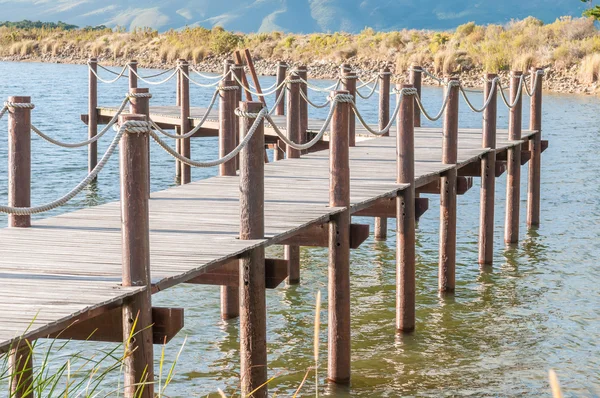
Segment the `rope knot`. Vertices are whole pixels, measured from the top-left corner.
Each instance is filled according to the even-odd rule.
[[[217,91],[221,90],[226,91],[238,90],[241,88],[238,86],[221,86],[221,85],[217,87]]]
[[[329,97],[334,103],[352,103],[354,102],[354,98],[352,95],[348,94],[336,94],[333,98]]]
[[[268,112],[267,108],[263,108],[257,113],[253,113],[244,111],[239,108],[236,108],[234,112],[236,116],[241,117],[252,119],[256,119],[263,118]]]
[[[4,104],[5,107],[10,108],[29,109],[34,109],[35,107],[36,106],[32,103],[16,103],[8,101],[5,101]]]
[[[152,94],[150,93],[128,93],[127,96],[129,98],[152,98]]]
[[[147,121],[141,121],[129,120],[121,125],[121,129],[125,132],[134,134],[149,133],[151,130],[151,123]]]

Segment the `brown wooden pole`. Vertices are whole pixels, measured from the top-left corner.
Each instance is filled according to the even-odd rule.
[[[185,75],[189,75],[189,66],[188,61],[180,58],[179,63],[182,73],[180,83],[180,131],[183,136],[190,131],[190,109],[189,80]],[[191,168],[189,165],[181,163],[181,185],[186,184],[191,182]],[[181,155],[190,158],[191,154],[190,143],[190,138],[180,140]]]
[[[346,384],[350,383],[351,365],[350,295],[350,214],[349,208],[350,202],[349,138],[348,134],[350,110],[349,103],[341,102],[336,104],[331,124],[330,139],[330,198],[329,205],[333,207],[346,207],[344,211],[332,216],[329,223],[329,255],[328,278],[328,366],[327,379],[332,382],[340,384]],[[338,91],[331,94],[348,94],[348,91]]]
[[[8,370],[10,378],[10,398],[34,398],[34,393],[33,352],[31,343],[25,340],[18,340],[10,350],[8,360]]]
[[[276,91],[276,99],[281,95],[281,91],[286,89],[282,85],[286,78],[288,64],[282,61],[278,63],[276,79],[277,83],[277,87],[280,87]],[[276,107],[275,114],[280,116],[285,115],[285,96]]]
[[[245,71],[243,68],[244,62],[240,53],[238,49],[234,53],[234,60],[236,64],[241,66],[240,73],[240,80],[243,84],[245,87],[249,88],[249,86],[246,75]],[[246,100],[247,101],[252,101],[252,95],[248,90],[244,89],[243,89]]]
[[[148,162],[146,140],[148,133],[126,132],[121,139],[119,152],[120,160],[121,188],[122,246],[122,286],[143,286],[145,290],[127,300],[123,305],[123,335],[126,353],[124,360],[124,393],[127,398],[137,397],[152,398],[154,389],[152,383],[154,379],[153,366],[152,310],[151,295],[149,225],[148,184]],[[129,114],[119,116],[119,124],[122,125],[128,121],[146,121],[146,115]],[[144,385],[142,393],[138,396],[140,383]]]
[[[257,93],[262,95],[262,91],[259,79],[255,70],[251,54],[249,50],[245,48],[244,53],[246,61],[246,65],[247,65]],[[266,100],[264,96],[258,95],[259,99],[262,104],[266,107]]]
[[[457,171],[454,167],[441,175],[440,192],[440,216],[439,265],[439,291],[448,293],[455,292],[456,241],[456,191]],[[455,78],[446,78],[446,90],[450,90],[449,97],[444,117],[443,130],[443,144],[442,163],[449,164],[456,164],[457,160],[459,87],[455,85],[449,86],[451,80],[459,81]]]
[[[302,143],[307,142],[308,118],[308,102],[301,95],[299,99],[300,117],[300,138]],[[296,70],[299,78],[304,81],[308,81],[307,68],[306,66],[299,66]],[[308,98],[308,88],[306,83],[300,83],[300,90],[304,96]],[[302,153],[307,153],[307,150]]]
[[[385,128],[389,122],[390,118],[390,86],[391,74],[389,68],[386,67],[381,70],[379,77],[380,94],[379,97],[379,113],[378,117],[379,127],[380,130]],[[382,241],[387,239],[387,217],[376,217],[374,220],[374,239],[378,241]],[[389,132],[384,134],[384,136],[389,136]]]
[[[396,329],[400,332],[410,332],[414,330],[415,326],[416,296],[415,281],[415,187],[414,180],[415,176],[414,165],[414,95],[403,95],[397,119],[397,183],[411,185],[400,192],[396,200],[397,246],[396,261],[397,265],[396,276],[397,291],[396,296]],[[409,84],[405,84],[397,88],[415,88]]]
[[[236,122],[236,117],[235,115],[237,90],[227,90],[221,89],[219,93],[219,156],[222,157],[230,153],[236,146],[235,126]],[[221,286],[221,317],[225,320],[235,318],[239,316],[239,288],[230,286]],[[236,176],[236,168],[235,159],[233,159],[219,166],[219,174],[222,176]],[[221,88],[233,87],[237,87],[233,80],[226,79],[221,84]]]
[[[138,78],[136,74],[137,72],[137,66],[138,64],[136,60],[131,60],[129,63],[129,89],[137,88],[138,86]]]
[[[181,85],[181,71],[178,69],[176,76],[176,106],[179,107],[181,106],[181,95],[180,91]],[[180,184],[181,178],[181,171],[182,163],[176,159],[175,162],[175,174],[176,182]],[[175,141],[176,152],[181,155],[181,140],[177,139]],[[175,127],[175,134],[181,134],[181,129],[180,125]],[[177,60],[177,69],[180,64]]]
[[[12,207],[30,207],[31,177],[31,108],[9,107],[8,111],[8,205]],[[31,227],[31,219],[30,215],[8,215],[8,227]],[[28,96],[13,96],[8,98],[9,103],[31,104],[31,98]]]
[[[136,94],[149,95],[149,88],[134,88],[129,91],[134,95],[130,98],[131,110],[131,114],[136,114],[145,115],[147,120],[149,120],[150,112],[150,108],[149,103],[151,98],[142,96],[138,97],[135,97]],[[148,153],[148,193],[149,195],[151,190],[150,167],[150,137],[148,133],[146,136],[146,149]]]
[[[231,76],[227,76],[230,71],[231,71],[231,67],[234,63],[233,60],[229,59],[225,59],[223,63],[223,71],[224,79],[227,80],[232,80],[232,78]]]
[[[240,355],[241,361],[240,372],[242,393],[245,397],[251,392],[258,389],[251,397],[267,397],[268,390],[266,384],[267,376],[266,327],[265,270],[264,246],[260,246],[242,255],[240,259]],[[264,123],[261,124],[240,154],[240,207],[241,211],[240,230],[240,240],[264,239],[264,164],[263,160],[264,142]],[[263,107],[262,102],[246,102],[240,104],[240,110],[251,113],[258,113]],[[241,138],[247,134],[255,119],[251,118],[240,118],[240,124]]]
[[[486,153],[481,160],[480,220],[478,253],[478,263],[484,265],[491,265],[493,260],[494,218],[495,184],[496,142],[497,106],[497,86],[492,86],[492,80],[496,78],[497,74],[485,74],[484,93],[484,103],[491,94],[491,99],[487,107],[483,112],[483,121],[482,148],[489,148],[490,152]]]
[[[531,77],[533,96],[531,99],[530,112],[530,130],[535,130],[539,132],[529,141],[529,149],[531,153],[531,157],[529,163],[528,189],[527,202],[527,223],[528,227],[535,227],[539,226],[540,220],[540,199],[541,177],[541,153],[542,107],[542,91],[543,75],[538,75],[536,80],[537,72],[543,70],[538,68],[531,68]]]
[[[235,105],[237,108],[242,100],[243,95],[242,92],[244,91],[242,86],[237,82],[237,80],[242,81],[243,69],[243,65],[238,63],[236,62],[231,68],[234,75],[238,78],[234,81],[236,86],[239,87],[239,90],[236,90],[236,96]],[[235,137],[236,147],[239,143],[239,138],[240,134],[239,129],[239,123],[235,122]],[[236,170],[239,170],[239,154],[235,159]]]
[[[299,75],[295,69],[290,75],[291,82],[287,83],[287,100],[286,127],[288,138],[292,141],[298,143],[302,142],[301,133],[301,103],[300,90]],[[288,263],[288,274],[287,283],[290,285],[298,284],[300,281],[300,250],[298,246],[290,245],[284,246],[284,255]],[[302,152],[286,144],[286,153],[288,158],[299,158]]]
[[[422,67],[418,64],[413,64],[410,70],[409,83],[412,84],[417,91],[417,95],[421,98],[422,90]],[[420,110],[416,105],[414,108],[414,119],[415,127],[421,127],[421,115]]]
[[[98,98],[97,92],[98,88],[97,78],[95,73],[97,73],[97,58],[90,58],[88,62],[89,71],[88,73],[89,77],[88,96],[88,139],[91,139],[97,135],[98,127],[98,116],[97,114]],[[96,167],[97,161],[97,142],[94,142],[88,145],[88,173],[92,171]]]
[[[506,210],[505,221],[505,231],[504,238],[505,242],[510,244],[518,242],[519,236],[520,191],[521,175],[521,144],[507,149],[507,156]],[[511,74],[510,87],[510,103],[517,101],[515,105],[509,112],[509,140],[520,140],[522,129],[522,95],[517,99],[518,88],[521,81],[522,75],[522,71],[513,71]]]
[[[340,68],[342,87],[343,90],[348,91],[349,94],[353,96],[353,100],[356,104],[356,84],[357,76],[351,69],[350,64],[342,64]],[[349,121],[349,144],[351,147],[355,146],[356,140],[355,136],[356,134],[356,119],[352,110],[351,111]]]

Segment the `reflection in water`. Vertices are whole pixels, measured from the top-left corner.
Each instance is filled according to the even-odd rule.
[[[521,206],[521,242],[508,248],[503,241],[505,175],[498,179],[495,240],[495,264],[482,269],[477,265],[478,189],[474,188],[458,199],[457,286],[455,295],[440,298],[437,291],[439,216],[439,200],[431,194],[429,208],[417,225],[417,329],[412,335],[398,335],[395,331],[395,220],[390,219],[387,242],[374,242],[372,237],[352,253],[352,342],[353,380],[349,389],[325,384],[327,335],[327,249],[302,247],[301,285],[267,290],[269,375],[277,377],[270,389],[279,396],[292,396],[309,369],[310,373],[302,396],[315,395],[313,343],[315,293],[320,290],[323,296],[320,335],[319,394],[356,397],[439,396],[548,396],[547,369],[555,368],[565,390],[575,396],[598,396],[600,360],[599,326],[600,269],[597,265],[600,236],[600,187],[597,183],[599,133],[597,125],[598,98],[547,94],[544,99],[544,134],[551,146],[543,155],[541,228],[527,231],[525,226],[527,167],[523,167]],[[173,397],[206,396],[222,388],[230,395],[239,392],[238,320],[220,321],[218,286],[181,285],[153,296],[155,306],[185,307],[185,328],[167,347],[167,362],[173,361],[186,336],[187,340],[176,368],[175,380],[167,392]],[[12,77],[0,85],[0,98],[24,92],[32,96],[36,106],[32,116],[35,123],[64,141],[86,138],[87,132],[78,115],[86,111],[87,73],[85,66],[0,63],[1,75]],[[87,151],[55,148],[33,136],[32,141],[32,203],[42,203],[60,197],[87,174]],[[113,158],[93,186],[66,207],[37,218],[119,199],[118,160]],[[153,191],[174,185],[174,160],[154,145],[151,150]],[[218,141],[209,138],[191,140],[192,155],[200,160],[214,157]],[[99,90],[101,104],[118,103],[128,88],[125,80],[114,86]],[[174,85],[152,87],[154,105],[174,104]],[[481,118],[461,106],[461,127],[481,127]],[[424,88],[425,106],[439,107],[442,97],[438,88]],[[190,87],[193,105],[207,104],[213,91]],[[361,103],[369,120],[377,120],[377,100]],[[216,175],[216,169],[193,169],[193,180]],[[0,187],[7,187],[6,161],[0,161]],[[57,117],[55,108],[80,97],[79,107],[66,107]],[[281,247],[268,248],[268,256],[282,257]],[[73,344],[73,353],[91,349],[87,344]],[[499,108],[500,126],[507,121],[506,109]],[[6,120],[1,120],[0,137],[6,141]],[[99,153],[105,151],[108,141],[99,140]],[[6,145],[0,145],[0,159],[6,159]],[[6,189],[0,189],[0,203],[6,203]],[[262,79],[267,86],[275,80],[270,77]],[[357,222],[373,224],[372,219],[361,219]],[[0,214],[0,223],[6,223],[6,217]]]

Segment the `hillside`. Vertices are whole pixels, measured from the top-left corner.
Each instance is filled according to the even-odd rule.
[[[140,2],[120,0],[108,3],[100,0],[63,0],[51,1],[22,0],[3,5],[1,19],[15,21],[25,19],[59,20],[81,26],[93,26],[103,24],[109,27],[123,26],[128,30],[137,27],[149,27],[162,31],[190,26],[201,26],[206,27],[221,26],[228,30],[248,33],[278,31],[298,33],[327,32],[343,31],[356,34],[367,26],[376,30],[423,29],[449,29],[470,21],[480,24],[503,23],[533,15],[545,22],[551,22],[558,17],[565,15],[580,16],[584,6],[581,2],[574,0],[555,0],[550,3],[545,0],[507,0],[499,1],[463,0],[442,0],[431,2],[400,0],[229,0],[225,1],[203,0],[171,0],[167,1],[151,0]]]

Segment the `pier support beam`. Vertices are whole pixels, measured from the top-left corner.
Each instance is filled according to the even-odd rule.
[[[277,100],[283,94],[283,98],[277,105],[275,112],[276,115],[281,116],[285,115],[286,103],[286,95],[284,92],[286,88],[283,85],[286,78],[288,65],[285,62],[281,61],[278,64],[276,79],[277,83],[277,87],[275,97]],[[284,152],[281,149],[282,145],[280,140],[277,140],[274,146],[273,159],[275,161],[282,160],[285,156]]]
[[[134,114],[145,115],[147,120],[149,120],[150,114],[150,108],[149,104],[151,96],[148,88],[131,88],[130,93],[131,113]],[[150,165],[150,137],[148,133],[146,136],[146,150],[148,154],[148,196],[151,190]]]
[[[491,97],[487,107],[483,112],[483,118],[482,147],[491,149],[481,159],[481,179],[480,202],[480,215],[479,236],[478,259],[479,264],[484,265],[491,265],[493,261],[494,217],[495,186],[496,172],[496,155],[495,151],[496,145],[497,105],[497,85],[491,82],[498,76],[495,74],[486,74],[484,77],[485,81],[484,86],[484,105],[487,99]]]
[[[235,126],[236,122],[235,110],[236,108],[236,92],[240,90],[226,90],[230,87],[237,87],[235,83],[230,79],[225,79],[221,84],[222,89],[219,92],[219,157],[223,157],[230,153],[236,146]],[[239,288],[230,286],[221,286],[221,318],[225,320],[235,318],[239,316]],[[236,170],[235,159],[233,159],[219,166],[219,175],[224,176],[236,176]]]
[[[267,397],[267,371],[266,326],[265,271],[265,260],[264,247],[260,246],[243,255],[239,260],[240,272],[240,357],[241,361],[240,372],[242,392],[243,397],[256,390],[251,397],[260,398]],[[264,125],[262,121],[248,143],[240,153],[240,207],[241,211],[240,228],[240,240],[264,239]],[[241,111],[251,113],[258,113],[262,108],[262,102],[246,102],[240,104]],[[240,118],[240,136],[245,137],[255,120],[254,118]]]
[[[410,69],[409,82],[417,91],[417,95],[422,99],[422,67],[418,64],[413,64]],[[421,116],[420,109],[415,106],[414,109],[414,127],[421,127]]]
[[[356,96],[357,76],[352,70],[349,64],[342,64],[340,68],[340,76],[343,90],[348,91],[349,94],[353,96],[353,101],[356,102]],[[348,124],[349,138],[349,145],[352,147],[356,145],[356,118],[352,109],[350,109]]]
[[[346,384],[350,383],[351,365],[350,297],[350,213],[349,209],[350,203],[349,139],[348,130],[350,111],[349,103],[341,102],[336,104],[331,124],[330,149],[330,200],[329,205],[333,207],[346,207],[344,211],[332,216],[329,225],[329,255],[328,278],[328,367],[327,378],[331,383]],[[347,94],[347,91],[338,91],[331,94]]]
[[[300,77],[296,71],[292,71],[290,77],[292,81],[288,83],[287,94],[287,104],[286,127],[288,137],[292,142],[301,143],[302,141],[301,130],[302,126],[301,122],[301,101],[300,92],[301,86],[298,81]],[[284,248],[284,254],[285,258],[288,262],[288,276],[287,283],[290,285],[298,284],[300,280],[300,250],[298,246],[286,245]],[[295,149],[288,145],[286,151],[288,159],[295,158],[299,158],[301,154],[300,150]]]
[[[396,202],[397,241],[396,258],[396,331],[405,333],[414,331],[415,325],[416,298],[415,289],[415,204],[414,163],[414,95],[403,95],[397,119],[397,182],[401,184],[409,184],[411,185],[399,193]],[[413,88],[413,85],[404,85],[397,88]]]
[[[531,155],[529,166],[527,206],[527,223],[528,227],[535,227],[539,226],[540,220],[540,199],[541,177],[541,151],[542,107],[542,82],[543,78],[542,69],[531,68],[531,87],[533,94],[530,107],[530,130],[536,130],[539,132],[529,141],[529,148]]]
[[[89,78],[88,93],[88,139],[91,139],[97,135],[98,125],[98,121],[97,108],[98,104],[97,91],[98,86],[96,74],[97,72],[97,58],[90,58],[88,61],[88,74]],[[96,167],[97,161],[97,142],[93,142],[88,145],[88,174]]]
[[[126,131],[121,139],[119,152],[120,160],[121,189],[122,239],[122,286],[145,286],[145,290],[126,300],[123,306],[123,340],[125,344],[124,369],[124,393],[126,398],[140,397],[149,398],[154,397],[153,346],[152,315],[150,272],[149,214],[148,193],[148,154],[146,143],[148,133],[130,132]],[[146,115],[129,114],[119,116],[119,124],[122,125],[128,121],[146,121]]]
[[[129,88],[130,92],[133,89],[138,87],[137,66],[138,64],[136,60],[131,60],[128,65],[129,65],[129,75],[128,79],[129,83]]]
[[[181,119],[180,132],[183,136],[190,131],[190,109],[189,80],[186,75],[189,75],[189,65],[187,60],[181,59],[179,60],[180,74],[180,117]],[[191,168],[189,165],[181,163],[181,185],[186,184],[191,182]],[[188,158],[191,156],[190,142],[190,138],[180,140],[180,154]]]
[[[304,98],[304,97],[308,98],[308,88],[306,83],[300,83],[299,89],[301,94],[299,100],[299,127],[301,144],[307,142],[308,118],[308,102]],[[297,75],[301,80],[308,81],[307,68],[305,65],[297,67]],[[304,154],[308,153],[308,150],[306,150],[301,152]]]
[[[390,87],[391,73],[388,67],[381,69],[379,76],[380,89],[379,104],[379,114],[378,121],[380,130],[384,129],[389,122],[390,116]],[[380,241],[387,239],[387,217],[376,217],[374,221],[374,239]],[[389,136],[389,132],[384,134],[385,136]]]
[[[456,245],[457,190],[456,192],[457,172],[455,167],[441,174],[440,183],[440,228],[439,251],[439,265],[438,288],[441,293],[452,293],[455,289]],[[448,101],[444,115],[443,132],[442,164],[457,164],[458,128],[458,109],[459,93],[458,78],[447,78],[445,80],[446,85],[445,90],[450,90]]]
[[[507,171],[506,194],[505,230],[504,239],[505,243],[512,244],[517,243],[519,239],[520,188],[521,172],[521,144],[507,149]],[[515,103],[514,107],[509,110],[509,140],[520,140],[522,129],[522,96],[518,86],[521,84],[526,84],[522,79],[522,72],[518,71],[511,72],[510,87],[510,103]],[[519,94],[519,98],[517,100],[517,94]]]
[[[7,114],[8,112],[8,206],[15,207],[29,207],[31,204],[30,198],[31,186],[31,113],[32,105],[10,106],[10,103],[19,104],[31,104],[31,98],[28,96],[13,96],[8,98],[9,104]],[[10,214],[8,217],[8,227],[31,227],[31,215],[14,215]]]

